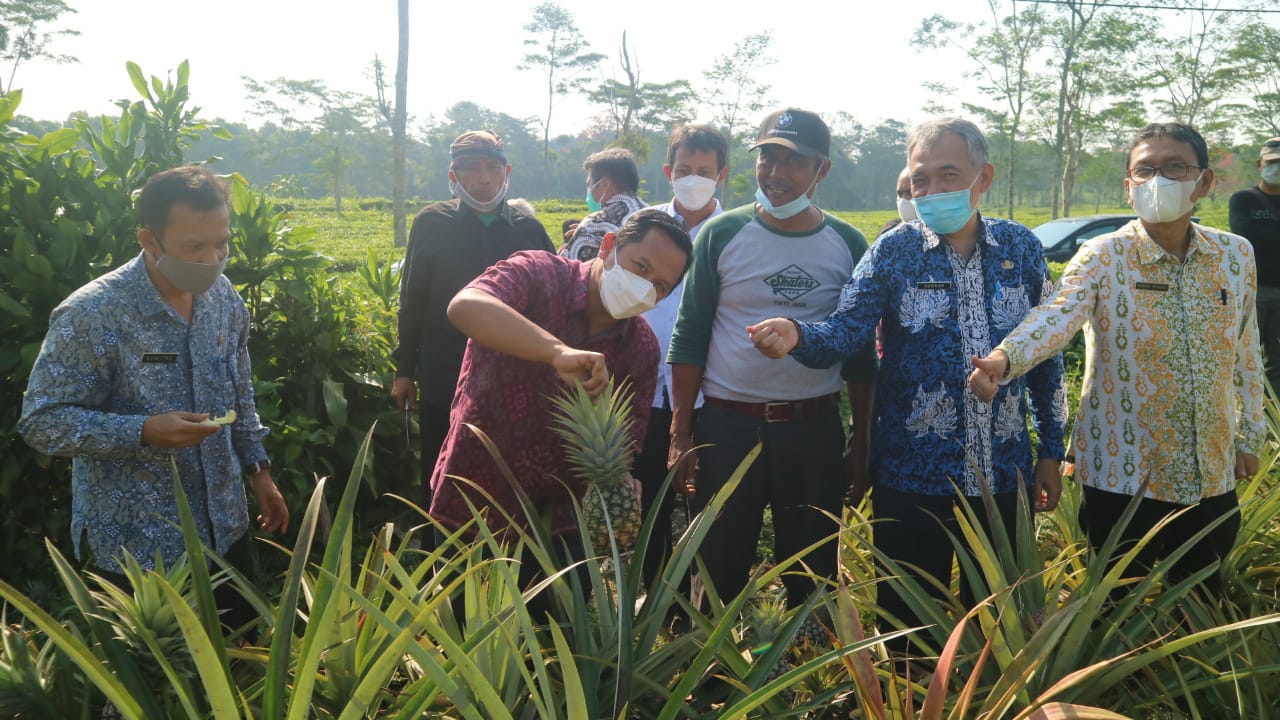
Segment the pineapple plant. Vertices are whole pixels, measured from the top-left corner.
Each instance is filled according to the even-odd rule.
[[[557,433],[563,441],[567,461],[574,476],[585,484],[587,489],[581,503],[584,522],[593,547],[598,551],[610,547],[610,524],[613,539],[622,553],[635,545],[643,521],[639,497],[629,481],[634,452],[631,432],[634,421],[631,414],[633,395],[625,384],[616,387],[612,378],[598,398],[593,399],[582,385],[576,385],[554,399]]]
[[[743,640],[753,658],[759,658],[766,654],[774,645],[782,640],[787,624],[787,609],[784,595],[776,593],[756,598],[748,607],[743,616]],[[762,684],[770,683],[794,668],[793,653],[789,650],[783,654],[769,670]],[[780,699],[789,704],[794,698],[794,693],[790,688],[780,693]]]

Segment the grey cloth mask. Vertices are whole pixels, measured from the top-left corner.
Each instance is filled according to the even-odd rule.
[[[181,290],[197,295],[202,294],[211,288],[222,274],[227,264],[229,254],[218,263],[210,264],[179,260],[174,258],[166,253],[156,260],[156,269],[175,286]]]

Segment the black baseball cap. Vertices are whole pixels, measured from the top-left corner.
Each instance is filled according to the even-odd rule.
[[[795,108],[787,108],[773,112],[767,116],[759,127],[756,144],[749,149],[755,150],[764,145],[773,144],[781,145],[805,156],[820,155],[825,157],[830,155],[830,129],[816,113]]]

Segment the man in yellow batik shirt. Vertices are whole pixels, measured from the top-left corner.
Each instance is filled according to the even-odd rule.
[[[1102,546],[1134,494],[1143,494],[1134,519],[1122,530],[1122,552],[1174,510],[1192,508],[1164,528],[1138,556],[1136,566],[1145,570],[1222,516],[1231,514],[1170,568],[1170,581],[1182,579],[1225,557],[1233,546],[1240,522],[1235,481],[1255,475],[1266,429],[1262,403],[1262,368],[1255,308],[1256,270],[1252,248],[1245,238],[1190,222],[1195,201],[1211,192],[1213,180],[1206,143],[1196,129],[1180,123],[1150,124],[1140,131],[1129,154],[1125,186],[1138,218],[1115,233],[1088,240],[1066,267],[1055,298],[1035,309],[986,358],[976,359],[970,385],[981,399],[993,396],[999,384],[1019,376],[1066,345],[1083,325],[1086,339],[1086,360],[1081,401],[1073,438],[1076,475],[1084,490],[1079,520],[1095,551]],[[1216,573],[1207,580],[1212,589],[1219,584]]]

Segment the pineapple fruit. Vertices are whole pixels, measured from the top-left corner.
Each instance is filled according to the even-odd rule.
[[[581,503],[584,522],[594,550],[602,552],[610,547],[609,524],[620,552],[625,552],[635,544],[643,521],[639,497],[628,480],[634,454],[631,431],[634,422],[631,414],[633,395],[625,385],[617,388],[611,379],[598,398],[593,400],[581,384],[575,386],[553,400],[555,407],[556,432],[563,441],[567,461],[574,475],[587,485],[587,489]]]
[[[766,654],[781,638],[787,624],[785,596],[780,594],[772,594],[756,598],[744,612],[743,623],[743,639],[754,659]],[[769,670],[764,680],[766,685],[794,668],[792,652],[788,651],[781,656]],[[794,698],[794,691],[789,688],[779,693],[783,702],[790,703]]]

